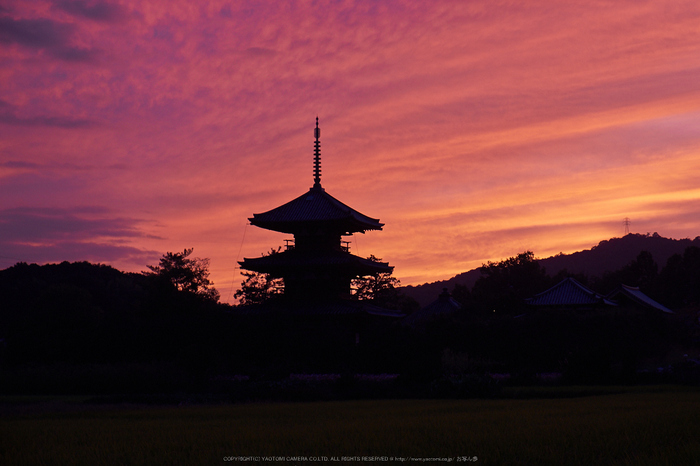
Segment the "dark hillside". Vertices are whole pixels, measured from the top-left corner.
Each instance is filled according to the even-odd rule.
[[[590,249],[570,254],[562,254],[539,260],[540,264],[545,268],[547,273],[552,277],[562,270],[575,274],[583,274],[593,277],[602,277],[606,272],[610,272],[620,269],[635,259],[641,251],[648,251],[660,268],[664,267],[671,256],[675,254],[682,255],[688,246],[695,246],[700,247],[700,236],[692,240],[688,239],[677,240],[663,237],[655,233],[650,235],[634,234],[629,234],[621,238],[612,238],[608,240],[604,240]],[[402,291],[408,296],[418,301],[421,306],[425,306],[435,300],[443,288],[453,289],[456,284],[463,285],[470,289],[481,275],[480,269],[474,269],[446,280],[415,286],[402,287]]]
[[[582,273],[586,275],[600,277],[605,273],[620,269],[635,259],[642,250],[650,252],[654,260],[660,268],[665,266],[669,258],[675,254],[682,254],[688,246],[700,246],[700,236],[693,240],[687,239],[678,240],[662,237],[656,233],[652,235],[629,234],[621,238],[613,238],[609,240],[604,240],[589,250],[582,251],[567,255],[559,255],[540,260],[540,262],[546,269],[549,274],[553,275],[564,269],[571,273]]]
[[[471,289],[481,275],[479,268],[459,274],[447,280],[438,281],[415,286],[409,285],[399,289],[407,296],[414,299],[419,303],[422,308],[436,300],[445,287],[449,290],[454,289],[455,285],[461,285]]]
[[[122,272],[109,266],[82,262],[72,263],[65,262],[58,264],[40,265],[21,263],[0,272],[0,338],[4,341],[3,362],[12,365],[51,363],[87,363],[111,361],[129,362],[143,361],[172,356],[184,341],[192,341],[195,334],[219,305],[203,302],[190,293],[181,292],[156,277]]]

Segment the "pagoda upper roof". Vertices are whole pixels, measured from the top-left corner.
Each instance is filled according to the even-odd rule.
[[[307,192],[287,203],[264,213],[254,214],[249,220],[251,224],[265,229],[292,234],[308,228],[312,223],[319,224],[348,234],[370,230],[381,230],[383,225],[379,220],[367,216],[355,210],[336,199],[325,191],[319,184],[313,187]]]

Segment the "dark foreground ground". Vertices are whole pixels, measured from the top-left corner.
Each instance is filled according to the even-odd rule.
[[[0,465],[100,465],[123,464],[146,465],[256,463],[384,463],[411,462],[527,465],[596,464],[627,465],[699,464],[700,448],[696,433],[700,431],[700,389],[696,387],[661,386],[627,387],[513,387],[505,390],[500,399],[436,400],[367,400],[320,402],[162,405],[97,403],[89,397],[5,397],[0,400]]]

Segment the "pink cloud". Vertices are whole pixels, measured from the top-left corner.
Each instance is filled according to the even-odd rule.
[[[78,17],[86,18],[94,21],[111,23],[124,21],[128,15],[127,11],[123,6],[118,3],[113,3],[105,1],[66,0],[54,2],[54,8],[60,10],[64,11],[69,14]]]
[[[386,221],[385,231],[356,237],[360,255],[374,254],[389,261],[406,284],[445,278],[488,260],[499,260],[531,247],[539,255],[588,247],[620,232],[620,220],[628,215],[641,227],[668,235],[696,237],[700,227],[694,217],[700,153],[699,8],[695,1],[668,4],[629,2],[554,5],[550,2],[389,2],[196,2],[49,0],[8,3],[0,15],[0,192],[8,211],[67,213],[89,202],[111,212],[101,220],[140,219],[134,224],[103,239],[88,221],[77,245],[118,245],[134,271],[143,270],[132,262],[145,253],[195,247],[198,256],[211,258],[212,276],[222,288],[237,282],[236,255],[255,257],[285,237],[250,227],[241,242],[246,218],[290,200],[310,187],[314,117],[321,117],[324,188],[359,211]],[[31,260],[52,260],[67,248],[33,254]],[[5,218],[10,229],[24,225],[17,217]],[[120,261],[118,248],[102,255]]]

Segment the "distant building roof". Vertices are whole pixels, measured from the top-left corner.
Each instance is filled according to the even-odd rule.
[[[379,220],[367,216],[340,202],[319,186],[314,186],[307,192],[287,203],[264,213],[255,214],[249,219],[251,224],[265,229],[287,233],[296,233],[301,229],[308,228],[310,222],[329,226],[348,234],[370,230],[381,230],[383,225]]]
[[[449,293],[447,288],[444,288],[442,292],[435,301],[403,319],[402,323],[406,325],[413,325],[420,322],[426,322],[441,317],[453,314],[461,308],[461,304],[454,299]]]
[[[674,312],[654,300],[645,294],[637,287],[633,287],[622,284],[622,285],[607,296],[608,299],[619,301],[620,298],[629,300],[642,307],[654,309],[667,313],[672,313]]]
[[[605,305],[616,306],[616,304],[597,293],[589,289],[574,279],[570,277],[563,280],[553,287],[526,300],[526,304],[539,307],[585,307],[601,305]]]

